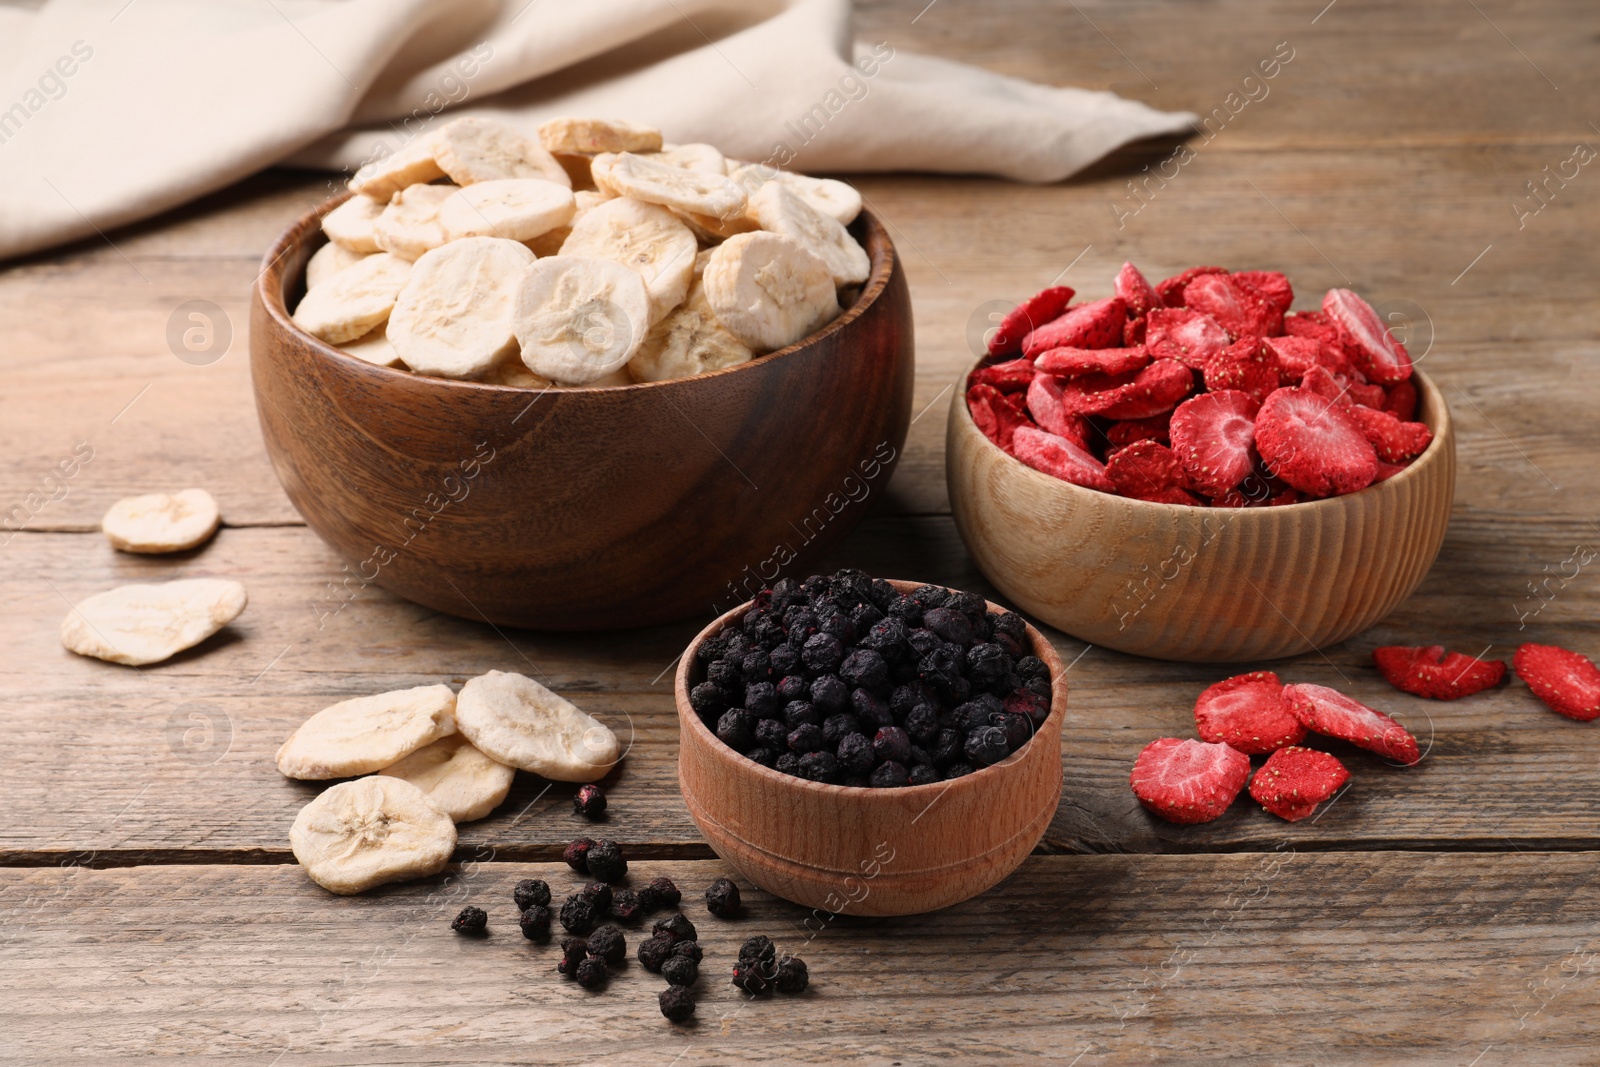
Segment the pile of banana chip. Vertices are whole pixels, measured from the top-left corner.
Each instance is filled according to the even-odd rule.
[[[709,144],[667,145],[658,130],[616,120],[560,119],[542,125],[537,142],[502,124],[476,117],[455,120],[356,172],[349,184],[354,194],[322,219],[328,241],[306,263],[306,293],[292,315],[298,327],[362,360],[438,377],[533,388],[624,385],[685,377],[728,367],[798,342],[836,317],[871,273],[869,256],[846,228],[861,210],[861,197],[850,185],[727,158]]]

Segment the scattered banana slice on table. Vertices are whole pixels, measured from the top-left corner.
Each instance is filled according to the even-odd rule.
[[[275,758],[279,771],[289,778],[321,780],[367,774],[386,768],[420,749],[456,732],[456,696],[447,685],[437,684],[350,699],[331,705],[306,720],[281,746]]]
[[[182,551],[193,548],[210,539],[221,523],[216,500],[203,489],[186,489],[175,494],[159,493],[121,499],[108,510],[102,521],[103,532],[115,549],[131,553],[154,554]]]
[[[520,674],[493,671],[468,681],[457,698],[457,727],[477,748],[496,761],[559,781],[588,782],[602,778],[622,755],[617,738],[609,728],[537,682]]]
[[[488,118],[455,119],[360,169],[348,183],[354,195],[322,218],[329,242],[306,263],[307,292],[292,316],[301,329],[368,362],[434,376],[521,388],[588,388],[667,381],[741,363],[802,340],[860,298],[872,260],[848,228],[862,210],[861,196],[847,184],[729,157],[707,143],[665,144],[659,130],[633,122],[567,117],[542,124],[535,138]],[[453,246],[476,241],[515,243],[521,251],[458,250]],[[507,333],[507,293],[515,296]]]
[[[75,653],[125,665],[141,666],[162,661],[209,638],[239,615],[248,603],[244,587],[237,581],[203,578],[177,580],[159,584],[129,584],[91,596],[75,605],[63,621],[59,634],[64,647]]]
[[[407,780],[420,788],[435,805],[456,823],[484,818],[505,799],[513,782],[515,769],[490,759],[459,733],[438,740],[377,773]]]
[[[453,821],[416,785],[399,777],[374,775],[332,786],[300,810],[288,834],[294,855],[312,879],[327,890],[344,896],[390,882],[436,874],[447,865],[458,839]]]

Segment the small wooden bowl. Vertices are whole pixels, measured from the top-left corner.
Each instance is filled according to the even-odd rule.
[[[954,518],[970,553],[989,580],[1024,611],[1094,645],[1161,659],[1203,662],[1238,662],[1292,656],[1342,641],[1381,620],[1419,585],[1439,551],[1450,516],[1455,478],[1455,436],[1444,398],[1426,376],[1416,373],[1421,419],[1433,430],[1434,442],[1404,472],[1357,493],[1284,507],[1227,509],[1149,503],[1076,486],[1032,469],[1004,453],[978,430],[962,397],[952,403],[947,426],[946,475]]]
[[[1058,806],[1062,784],[1060,736],[1068,695],[1064,669],[1052,645],[1034,627],[1027,628],[1033,651],[1050,669],[1053,681],[1052,708],[1033,738],[1006,761],[951,781],[891,790],[815,783],[761,766],[725,745],[699,718],[688,701],[690,688],[704,679],[695,655],[704,641],[745,614],[748,602],[719,617],[693,640],[680,661],[675,688],[680,727],[679,784],[690,813],[715,852],[756,885],[780,897],[830,913],[878,916],[916,914],[953,905],[988,890],[1018,867],[1042,837]],[[894,581],[896,589],[908,593],[920,583]]]
[[[298,219],[270,248],[251,303],[251,372],[266,448],[286,492],[309,526],[348,563],[348,574],[330,612],[369,581],[438,611],[504,624],[565,631],[632,627],[718,612],[753,595],[782,569],[796,570],[826,553],[846,535],[891,477],[909,425],[914,369],[911,308],[904,274],[885,228],[865,211],[852,227],[873,260],[872,274],[857,300],[829,325],[797,344],[739,366],[686,379],[621,387],[540,391],[445,380],[367,364],[298,330],[286,310],[300,294],[304,263],[322,242],[320,220],[336,199]]]

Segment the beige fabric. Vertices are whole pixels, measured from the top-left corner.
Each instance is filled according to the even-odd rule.
[[[105,231],[185,202],[276,162],[348,170],[438,125],[437,112],[490,115],[534,137],[541,122],[564,115],[623,118],[660,127],[670,143],[711,143],[730,156],[811,171],[915,170],[986,173],[1027,181],[1058,181],[1129,140],[1188,129],[1193,115],[1163,113],[1107,93],[1044,86],[905,51],[896,41],[852,43],[849,0],[274,0],[270,3],[212,3],[205,0],[50,0],[36,10],[0,9],[0,246],[0,258]]]

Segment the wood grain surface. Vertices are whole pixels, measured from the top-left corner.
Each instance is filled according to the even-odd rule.
[[[250,399],[244,330],[261,254],[285,223],[335,191],[329,176],[271,171],[157,220],[6,266],[0,274],[0,552],[0,671],[10,743],[0,749],[1,1062],[52,1063],[193,1057],[255,1063],[496,1062],[965,1062],[1497,1065],[1594,1062],[1598,734],[1546,711],[1520,683],[1445,705],[1394,692],[1369,664],[1375,645],[1433,643],[1505,659],[1521,640],[1550,641],[1599,657],[1600,328],[1596,321],[1600,179],[1591,166],[1532,200],[1528,187],[1600,137],[1600,10],[1579,0],[1095,2],[870,0],[858,6],[862,39],[1214,116],[1172,181],[1143,184],[1179,146],[1138,144],[1065,184],[1032,187],[976,177],[854,177],[900,249],[915,307],[917,370],[906,449],[892,482],[829,562],[994,593],[965,552],[950,516],[942,463],[945,413],[988,307],[1057,281],[1101,297],[1125,258],[1156,278],[1197,263],[1285,269],[1308,307],[1327,286],[1351,286],[1394,315],[1452,409],[1459,441],[1456,500],[1438,562],[1414,594],[1368,633],[1273,666],[1288,679],[1337,686],[1413,727],[1429,755],[1405,771],[1338,744],[1353,784],[1315,820],[1287,826],[1244,800],[1211,825],[1174,828],[1143,813],[1126,786],[1131,759],[1154,736],[1192,736],[1194,695],[1237,668],[1140,660],[1051,633],[1073,692],[1063,729],[1064,797],[1041,851],[996,889],[957,910],[915,920],[837,920],[807,950],[820,979],[814,996],[736,1008],[731,987],[708,994],[698,1027],[678,1035],[653,1014],[654,982],[631,972],[598,998],[559,982],[522,947],[472,955],[433,921],[424,884],[333,902],[286,863],[288,822],[313,791],[276,775],[269,757],[294,724],[332,701],[384,689],[511,668],[545,680],[631,737],[604,828],[645,862],[697,886],[719,871],[678,797],[671,665],[702,620],[596,638],[495,630],[342,584],[337,557],[301,524],[270,471]],[[70,656],[54,636],[70,602],[127,580],[215,574],[243,580],[252,606],[221,635],[168,663],[137,671]],[[521,776],[501,813],[463,828],[461,861],[479,859],[497,894],[587,825],[570,815],[567,790]],[[215,494],[227,526],[210,546],[168,561],[117,556],[95,529],[118,496],[190,486]],[[1284,41],[1294,51],[1268,92],[1217,124],[1216,111]],[[800,929],[804,916],[753,891],[750,930]]]

